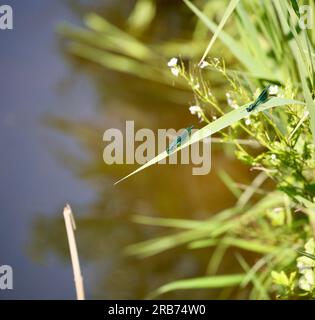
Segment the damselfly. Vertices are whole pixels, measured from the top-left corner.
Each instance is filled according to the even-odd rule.
[[[269,83],[269,85],[265,87],[256,100],[246,108],[247,112],[251,112],[252,111],[258,106],[263,103],[267,101],[269,97],[269,89],[271,85]]]
[[[168,154],[169,154],[173,152],[186,141],[189,137],[193,128],[193,126],[191,126],[187,128],[178,136],[177,136],[175,140],[173,140],[167,148],[166,150]]]

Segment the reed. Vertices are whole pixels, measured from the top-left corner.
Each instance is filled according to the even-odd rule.
[[[63,212],[68,241],[69,245],[70,252],[73,270],[75,287],[76,289],[77,300],[85,300],[85,294],[84,289],[83,278],[81,272],[80,264],[76,242],[74,232],[76,230],[76,226],[73,214],[71,208],[68,203],[64,208]]]

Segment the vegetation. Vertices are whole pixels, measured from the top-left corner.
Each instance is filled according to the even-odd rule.
[[[205,288],[246,287],[247,297],[251,299],[290,298],[311,298],[315,296],[315,215],[315,154],[314,150],[315,132],[315,50],[315,23],[309,28],[301,28],[301,5],[294,0],[246,1],[232,0],[222,13],[222,2],[200,1],[195,4],[187,0],[182,1],[198,18],[192,38],[185,43],[145,44],[139,40],[142,34],[150,25],[155,13],[155,1],[139,0],[129,19],[129,33],[112,25],[105,19],[93,13],[84,19],[90,30],[78,30],[67,26],[61,27],[60,32],[71,40],[67,49],[75,55],[111,69],[168,86],[169,97],[183,99],[189,87],[193,94],[196,104],[191,111],[196,113],[204,126],[177,150],[184,148],[200,139],[213,135],[222,143],[222,149],[232,146],[236,157],[257,173],[252,183],[244,188],[234,181],[225,173],[220,173],[222,179],[235,198],[235,205],[204,220],[192,220],[136,216],[135,221],[140,224],[174,228],[173,233],[134,244],[127,248],[128,254],[147,258],[178,246],[186,246],[188,251],[214,247],[205,276],[196,278],[178,280],[166,284],[152,293],[153,297],[170,291]],[[219,274],[218,271],[227,254],[233,255],[243,271],[236,274]],[[247,112],[246,108],[255,100],[267,84],[271,84],[275,95],[252,112]],[[169,155],[165,151],[128,176],[139,172]],[[204,40],[207,28],[213,34],[208,47]],[[216,7],[221,14],[221,22],[217,22],[213,13]],[[305,1],[314,16],[314,3]],[[267,180],[273,181],[274,186],[271,190]],[[254,259],[244,252],[254,252]],[[219,50],[212,54],[216,46],[221,46]],[[227,101],[223,102],[222,91]],[[217,58],[220,50],[223,55]]]

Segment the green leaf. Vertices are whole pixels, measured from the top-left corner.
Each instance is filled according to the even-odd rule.
[[[300,17],[299,7],[297,1],[295,0],[290,0],[292,7],[297,16]]]
[[[289,279],[286,274],[282,271],[280,272],[272,271],[271,274],[272,278],[274,282],[275,283],[279,285],[286,286],[284,287],[289,286]]]

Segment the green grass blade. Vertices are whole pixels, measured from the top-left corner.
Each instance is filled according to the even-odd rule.
[[[158,56],[154,53],[150,48],[139,41],[134,37],[126,32],[115,26],[110,23],[102,17],[94,13],[92,13],[85,16],[84,19],[85,24],[91,29],[97,32],[102,34],[106,37],[110,37],[110,41],[114,41],[117,46],[124,46],[125,49],[129,47],[129,51],[136,52],[138,56],[142,59],[151,59]]]
[[[235,197],[238,198],[241,196],[242,192],[230,176],[223,170],[219,170],[218,173],[218,174],[220,178],[224,184]]]
[[[298,59],[299,70],[302,84],[304,96],[310,117],[311,130],[314,144],[315,144],[315,104],[313,100],[312,95],[307,84],[306,76],[303,72],[302,69],[304,69],[300,67],[302,62],[300,56]]]
[[[257,175],[253,181],[240,196],[237,202],[237,205],[244,206],[246,205],[251,198],[255,193],[256,191],[263,183],[267,178],[267,175],[263,172],[261,172],[261,173]]]
[[[274,246],[262,243],[258,241],[254,240],[248,240],[237,238],[231,237],[227,237],[223,239],[224,243],[230,246],[236,247],[244,250],[263,254],[269,253],[277,251],[278,248]]]
[[[188,244],[188,248],[191,249],[198,249],[211,247],[217,245],[220,240],[218,239],[203,239],[205,240],[200,240],[194,241]]]
[[[258,64],[254,57],[250,55],[247,51],[243,49],[242,45],[240,44],[229,35],[225,31],[221,30],[218,35],[219,39],[224,43],[238,60],[255,76],[264,78],[269,79],[273,79],[273,75],[267,70],[265,66]],[[208,28],[212,32],[215,34],[219,26],[211,20],[193,4],[187,0],[183,0],[185,3],[196,15]]]
[[[279,206],[283,201],[283,194],[279,192],[272,192],[267,195],[245,212],[243,208],[237,207],[230,208],[223,211],[207,220],[203,221],[202,225],[194,229],[181,231],[175,234],[152,239],[148,240],[128,246],[126,250],[126,254],[131,255],[136,255],[142,257],[148,257],[162,252],[183,244],[191,243],[198,240],[207,239],[210,237],[213,239],[222,235],[242,225],[250,223],[252,221],[257,221],[260,216],[264,214],[267,208]]]
[[[222,243],[231,247],[234,247],[248,251],[254,252],[262,254],[265,254],[277,251],[278,248],[274,246],[262,243],[256,240],[250,240],[232,237],[225,237],[219,241]],[[195,241],[189,244],[189,248],[192,249],[198,249],[208,247],[210,247],[217,244],[219,240],[213,239],[204,239],[206,240],[201,240]]]
[[[182,149],[194,143],[198,142],[227,127],[248,116],[248,112],[246,110],[249,104],[245,104],[239,108],[228,113],[194,133],[192,135],[190,139],[181,146],[174,151],[177,152]],[[259,107],[258,112],[268,109],[273,107],[286,105],[291,104],[299,104],[303,105],[304,103],[299,101],[285,98],[275,97]],[[160,154],[154,158],[150,160],[142,166],[123,178],[117,181],[115,185],[119,183],[144,169],[149,167],[155,164],[168,157],[168,153],[165,151]]]
[[[309,258],[313,260],[315,260],[315,255],[308,253],[304,251],[300,250],[297,249],[296,251],[300,254]]]
[[[223,260],[226,253],[230,246],[223,243],[221,241],[216,247],[212,254],[206,270],[206,273],[210,275],[214,275],[218,273],[219,268]]]
[[[155,16],[156,12],[156,2],[153,0],[138,0],[135,5],[135,6],[128,19],[129,30],[134,33],[139,34],[143,33],[149,27]]]
[[[165,293],[176,290],[202,289],[211,289],[218,288],[231,287],[239,285],[243,280],[246,274],[231,274],[227,275],[223,275],[202,277],[188,279],[180,280],[168,283],[169,284],[164,285],[151,294],[151,298],[152,298]]]
[[[206,57],[209,53],[214,43],[219,35],[225,24],[228,19],[238,4],[239,2],[239,0],[231,0],[223,16],[221,21],[213,35],[199,63],[200,64]],[[183,0],[186,4],[187,5],[188,5],[188,1],[187,0]]]
[[[245,10],[244,6],[242,2],[240,2],[236,9],[238,17],[240,21],[240,24],[239,28],[240,32],[245,35],[245,41],[244,41],[257,60],[259,60],[259,64],[263,65],[267,67],[268,65],[268,60],[266,55],[266,51],[261,49],[261,44],[259,40],[259,34],[254,23],[253,24],[252,20],[248,14],[246,8]]]
[[[268,293],[268,292],[265,287],[261,282],[258,277],[254,274],[251,279],[252,283],[253,283],[254,289],[258,291],[260,295],[261,299],[268,300],[270,299]],[[239,254],[236,255],[236,256],[241,266],[244,270],[246,273],[250,272],[250,267],[247,263],[245,259]]]
[[[163,218],[144,216],[137,215],[133,217],[133,221],[140,224],[155,226],[166,227],[185,229],[192,229],[197,228],[202,226],[204,222],[196,220],[180,219]]]
[[[158,68],[154,69],[148,65],[145,64],[125,56],[118,54],[111,53],[106,51],[91,47],[91,46],[79,43],[69,43],[68,48],[69,52],[79,57],[98,64],[106,68],[116,71],[128,74],[143,79],[153,81],[164,84],[163,76],[167,77],[169,75],[166,73],[163,75]]]

